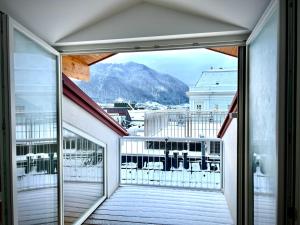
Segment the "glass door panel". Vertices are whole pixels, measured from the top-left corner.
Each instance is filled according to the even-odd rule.
[[[68,129],[64,128],[63,133],[63,160],[64,182],[64,220],[65,224],[81,224],[85,219],[89,214],[90,209],[94,206],[98,206],[105,198],[105,145],[95,140],[91,141],[87,135],[81,135],[76,132],[76,129],[68,125]]]
[[[277,101],[278,79],[278,56],[277,52],[278,48],[278,10],[276,10],[266,23],[256,38],[248,45],[249,53],[249,146],[250,158],[252,161],[252,175],[253,185],[252,190],[254,219],[253,220],[255,225],[259,225],[276,224],[277,184],[277,164],[278,160],[277,155]]]
[[[14,208],[17,221],[19,225],[48,224],[58,224],[59,220],[59,190],[58,186],[59,172],[59,144],[58,100],[58,55],[52,53],[45,48],[28,35],[11,25],[10,39],[11,41],[11,69],[10,73],[11,85],[11,110],[13,119],[12,128],[15,132],[12,139],[13,146],[12,151],[12,155],[14,175]]]

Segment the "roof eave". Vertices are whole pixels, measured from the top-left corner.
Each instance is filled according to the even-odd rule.
[[[75,84],[65,75],[63,73],[63,94],[75,103],[93,116],[108,127],[119,135],[122,136],[127,136],[129,135],[127,131],[119,124],[108,114],[96,103],[88,96]]]

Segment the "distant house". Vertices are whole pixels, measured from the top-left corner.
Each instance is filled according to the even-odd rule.
[[[189,98],[190,110],[212,111],[227,111],[237,90],[237,70],[232,70],[216,69],[218,70],[212,69],[214,70],[203,71],[200,77],[195,86],[191,87],[187,93],[187,95]]]
[[[106,112],[120,124],[124,127],[127,127],[129,124],[131,120],[130,114],[128,113],[128,109],[124,107],[110,107],[112,108],[107,107],[105,108],[103,108]]]

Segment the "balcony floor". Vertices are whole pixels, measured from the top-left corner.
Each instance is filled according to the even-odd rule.
[[[114,194],[101,205],[89,218],[84,224],[86,225],[97,224],[113,225],[152,224],[177,225],[216,225],[233,224],[232,220],[224,195],[220,192],[205,191],[185,189],[180,189],[159,187],[137,186],[120,186]]]
[[[30,225],[34,224],[38,225],[45,224],[57,224],[57,198],[53,197],[57,195],[57,188],[43,188],[39,189],[25,191],[18,192],[18,203],[19,209],[18,211],[20,219],[19,224],[22,225]],[[99,183],[69,182],[65,182],[64,185],[64,207],[65,219],[64,224],[67,225],[71,224],[83,213],[97,200],[99,199],[99,192],[101,192],[101,186]]]

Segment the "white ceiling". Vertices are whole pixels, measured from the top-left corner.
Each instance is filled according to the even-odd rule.
[[[247,29],[236,26],[204,17],[196,16],[167,8],[147,3],[141,3],[110,17],[72,34],[65,38],[59,40],[57,44],[62,45],[78,44],[83,43],[87,44],[96,42],[101,43],[129,41],[152,40],[162,40],[179,38],[183,38],[215,36],[238,34],[243,34],[248,33]]]
[[[51,44],[59,42],[72,42],[104,40],[114,39],[119,40],[125,38],[154,37],[179,34],[195,34],[208,32],[213,35],[217,31],[221,32],[226,31],[240,32],[251,31],[270,1],[271,0],[157,0],[0,0],[0,10],[5,12],[46,41]],[[208,23],[206,27],[202,24]],[[90,31],[90,35],[85,34]],[[210,25],[215,28],[209,28]]]
[[[218,20],[220,21],[252,30],[260,17],[270,2],[270,0],[146,0],[149,2],[159,5],[164,6],[183,11],[184,12],[200,16],[202,16]]]

